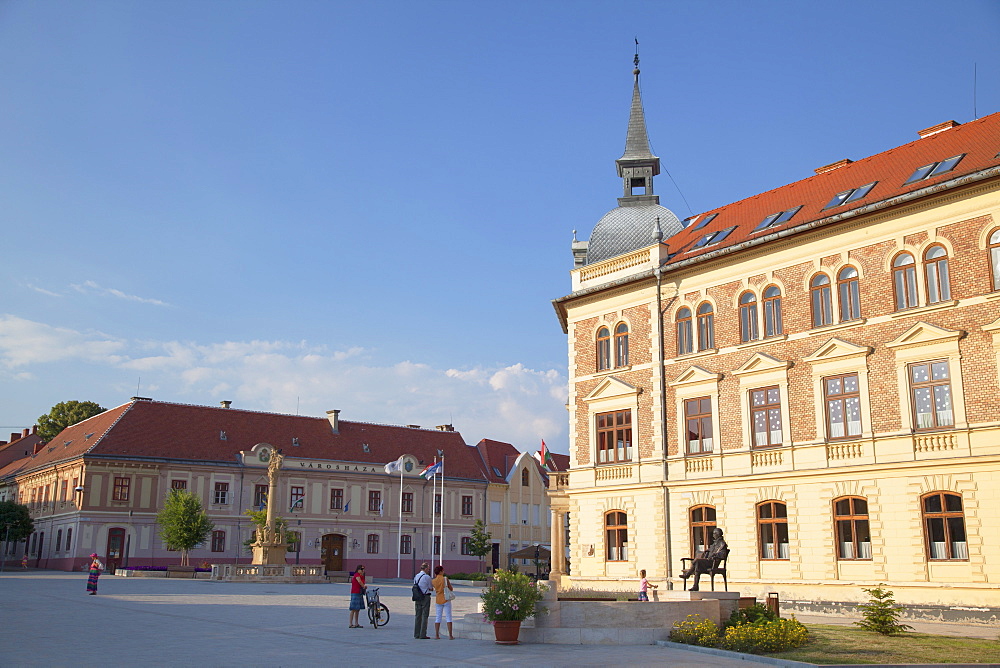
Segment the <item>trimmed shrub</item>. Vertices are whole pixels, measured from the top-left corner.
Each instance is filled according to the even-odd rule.
[[[715,647],[719,641],[719,634],[717,624],[697,614],[686,615],[685,620],[675,622],[669,636],[670,640],[674,642],[709,647]]]
[[[778,652],[799,647],[808,641],[808,632],[804,625],[793,618],[739,624],[728,627],[719,644],[721,648],[733,651],[756,654]]]
[[[742,624],[752,624],[762,622],[769,622],[779,619],[778,615],[773,612],[761,603],[757,603],[747,608],[734,610],[729,619],[725,622],[724,627],[725,628]]]

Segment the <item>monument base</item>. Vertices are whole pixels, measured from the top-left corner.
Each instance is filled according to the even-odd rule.
[[[285,565],[287,552],[287,544],[283,543],[269,543],[255,543],[251,545],[253,557],[251,563],[255,565]]]

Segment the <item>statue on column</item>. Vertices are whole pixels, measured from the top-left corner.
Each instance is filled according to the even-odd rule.
[[[269,455],[267,474],[269,483],[268,488],[266,519],[265,526],[257,528],[257,540],[252,544],[253,554],[252,564],[279,564],[284,565],[286,561],[287,546],[284,535],[276,526],[274,500],[278,498],[277,494],[278,480],[284,457],[276,450],[271,449]]]

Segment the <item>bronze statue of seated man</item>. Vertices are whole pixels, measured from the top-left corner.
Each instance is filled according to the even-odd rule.
[[[699,591],[699,583],[701,575],[709,573],[717,563],[728,555],[728,546],[723,537],[723,532],[721,528],[715,527],[712,534],[713,539],[708,549],[692,560],[691,566],[682,572],[680,577],[685,580],[693,574],[695,579],[693,585],[688,591]]]

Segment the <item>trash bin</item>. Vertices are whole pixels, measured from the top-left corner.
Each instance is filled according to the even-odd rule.
[[[770,592],[767,594],[766,605],[767,609],[773,613],[777,616],[780,617],[779,601],[778,592]]]

